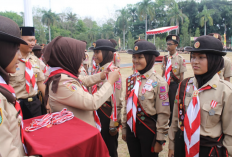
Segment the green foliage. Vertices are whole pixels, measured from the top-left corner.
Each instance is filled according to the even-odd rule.
[[[128,47],[126,48],[131,49],[133,49],[134,45],[134,41],[135,41],[133,37],[132,36],[131,32],[128,32]]]
[[[188,32],[189,22],[188,18],[187,20],[186,18],[185,21],[182,27],[180,38],[180,47],[185,47],[186,45],[190,45],[190,36]]]
[[[14,12],[8,11],[4,12],[0,12],[0,15],[5,17],[9,18],[15,22],[19,25],[20,26],[18,27],[23,26],[23,17]]]
[[[195,32],[195,37],[199,37],[200,35],[200,31],[198,26]]]

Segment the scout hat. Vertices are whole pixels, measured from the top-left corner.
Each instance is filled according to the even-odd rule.
[[[108,40],[104,39],[101,39],[97,40],[93,50],[106,50],[114,52],[117,50],[113,48],[115,47],[114,46],[112,42]]]
[[[113,39],[109,39],[109,41],[111,41],[115,49],[116,45],[117,47],[117,42]]]
[[[88,50],[93,50],[94,48],[95,45],[96,47],[96,42],[93,42],[91,47],[88,48]]]
[[[179,43],[180,39],[179,40],[179,36],[175,35],[168,35],[166,38],[166,42],[170,40],[174,41],[178,43]]]
[[[35,36],[35,28],[33,27],[20,27],[21,35],[22,36]]]
[[[0,40],[3,41],[22,44],[28,45],[25,41],[21,39],[21,37],[20,30],[18,26],[15,22],[8,18],[1,16],[0,17]]]
[[[208,36],[212,36],[220,40],[221,41],[222,39],[221,35],[217,33],[211,33],[209,34],[208,35]]]
[[[155,55],[156,57],[160,55],[160,54],[156,49],[155,45],[150,42],[146,41],[141,41],[137,42],[134,46],[134,47],[133,51],[126,51],[130,54],[140,54],[140,53],[144,54]]]
[[[207,53],[223,56],[227,55],[226,54],[226,52],[222,51],[223,49],[223,47],[220,41],[221,40],[216,39],[215,37],[206,35],[207,36],[201,36],[199,37],[195,40],[193,48],[190,50],[187,51],[194,52],[198,52]]]
[[[32,50],[33,51],[37,51],[42,50],[42,47],[39,45],[35,45]]]

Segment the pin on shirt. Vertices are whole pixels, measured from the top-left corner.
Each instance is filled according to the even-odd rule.
[[[209,112],[210,117],[211,116],[215,115],[215,110],[213,109],[217,106],[218,102],[214,101],[215,100],[212,100],[211,104],[210,107],[211,105],[211,110]]]

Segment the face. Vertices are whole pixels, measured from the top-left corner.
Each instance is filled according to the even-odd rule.
[[[168,41],[167,42],[167,50],[171,53],[175,50],[178,45],[179,44],[175,44],[174,41],[170,40]]]
[[[102,51],[100,50],[94,50],[94,57],[96,64],[98,64],[102,62],[103,60]]]
[[[206,54],[198,53],[194,53],[192,54],[191,55],[191,64],[193,71],[195,75],[200,75],[205,74],[208,70],[208,63]]]
[[[5,68],[5,71],[8,73],[15,73],[16,71],[17,66],[18,68],[19,59],[23,58],[22,57],[20,51],[18,50],[16,54],[15,55],[15,56],[8,66]]]
[[[146,60],[143,54],[134,54],[132,57],[132,61],[134,65],[136,70],[139,71],[143,70],[144,68],[145,70],[146,64],[147,66]]]
[[[26,53],[32,52],[32,50],[35,45],[36,41],[35,36],[22,36],[21,38],[25,41],[26,41],[28,45],[26,45],[20,44],[20,51]]]

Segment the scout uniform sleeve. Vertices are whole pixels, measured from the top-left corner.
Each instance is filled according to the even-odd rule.
[[[225,78],[230,77],[232,77],[231,63],[232,62],[228,59],[224,59],[224,75],[223,75]]]
[[[165,56],[164,56],[162,60],[161,68],[164,72],[165,69],[165,65],[166,66],[164,62]]]
[[[115,93],[117,105],[117,122],[119,122],[120,124],[121,120],[121,110],[123,106],[122,104],[123,102],[123,96],[122,91],[123,91],[122,87],[122,83],[121,80],[123,79],[120,79],[120,80],[116,82],[116,86]],[[112,127],[115,127],[114,122],[111,118],[110,122],[110,126]],[[112,114],[114,110],[114,109],[113,107],[112,110]],[[111,101],[113,104],[112,98]]]
[[[181,57],[180,60],[180,73],[186,72],[187,70],[186,66],[185,59]]]
[[[84,110],[90,110],[88,111],[96,110],[110,97],[113,91],[113,89],[110,83],[106,82],[94,95],[90,94],[89,93],[84,91],[83,89],[76,80],[61,79],[63,80],[59,82],[59,87],[56,94],[51,91],[51,84],[50,86],[49,93],[49,97],[65,105]]]
[[[46,66],[42,60],[38,60],[40,61],[40,70],[44,71],[42,70],[44,70]]]
[[[232,124],[231,116],[232,114],[232,104],[231,106],[232,99],[232,95],[231,93],[227,99],[224,100],[226,100],[223,111],[222,112],[222,128],[224,136],[223,145],[227,148],[229,156],[232,156],[232,130],[231,132]]]
[[[41,60],[37,59],[37,64],[38,64],[40,68],[39,72],[36,77],[37,77],[37,82],[44,81],[45,79],[45,77],[43,71],[41,70],[41,66],[40,61]]]
[[[79,78],[86,87],[89,87],[99,83],[105,80],[101,80],[101,78],[100,73],[97,73],[97,74],[85,76],[79,75]]]
[[[15,121],[17,121],[16,117],[8,117],[8,113],[7,112],[4,108],[4,103],[8,103],[4,97],[0,96],[0,136],[0,153],[1,157],[20,157],[20,153],[18,149],[18,148],[13,145],[13,136],[9,130],[8,130],[11,126],[11,125],[7,118],[15,118]],[[5,104],[8,105],[12,105],[10,104]],[[20,138],[19,140],[21,140]]]
[[[170,114],[170,107],[168,95],[168,84],[163,80],[158,82],[157,90],[158,90],[156,97],[156,101],[155,105],[157,116],[157,121],[156,125],[157,129],[157,135],[156,139],[162,141],[164,140],[164,135],[168,132],[169,126],[168,126]]]

